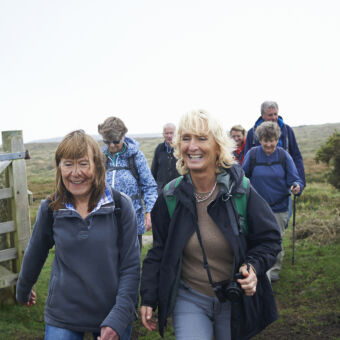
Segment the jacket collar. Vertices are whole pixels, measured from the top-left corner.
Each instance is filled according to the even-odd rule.
[[[217,176],[217,183],[220,189],[217,197],[224,195],[232,196],[235,193],[244,193],[244,189],[242,185],[242,181],[244,174],[243,170],[238,164],[234,164],[231,168],[226,169],[222,168],[220,173]],[[193,212],[194,212],[194,190],[190,174],[190,172],[184,176],[184,179],[181,184],[175,189],[177,192],[179,200]]]

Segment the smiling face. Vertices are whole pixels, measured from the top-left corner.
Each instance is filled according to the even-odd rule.
[[[187,167],[192,173],[197,172],[211,174],[215,174],[216,170],[216,160],[218,156],[219,152],[219,148],[212,134],[210,133],[207,134],[202,132],[200,135],[193,134],[192,132],[184,130],[181,136],[180,147],[180,151],[184,161]]]
[[[275,150],[278,143],[278,140],[274,138],[266,139],[268,138],[264,138],[260,140],[260,142],[264,151],[267,156],[271,155]]]
[[[113,155],[121,151],[122,151],[124,142],[124,135],[119,141],[119,143],[115,143],[111,142],[112,143],[106,143],[108,147],[109,152]],[[118,139],[117,141],[114,142],[118,142]]]
[[[76,202],[82,200],[89,200],[91,194],[92,188],[94,181],[94,172],[95,168],[92,154],[90,151],[89,154],[77,159],[72,159],[62,158],[60,164],[62,180],[66,189],[72,194]]]
[[[230,136],[235,142],[237,147],[241,147],[244,139],[243,133],[240,131],[238,131],[232,130],[230,134]]]
[[[262,117],[264,121],[270,121],[277,122],[278,120],[278,110],[275,108],[267,108],[263,114]]]

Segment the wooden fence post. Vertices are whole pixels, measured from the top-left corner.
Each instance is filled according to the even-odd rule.
[[[8,189],[2,189],[2,196],[9,197],[6,206],[6,218],[13,220],[1,224],[3,233],[8,228],[8,233],[2,235],[5,236],[1,245],[2,250],[0,250],[2,261],[5,261],[7,257],[9,262],[0,267],[0,279],[2,289],[0,291],[0,304],[6,305],[15,303],[15,290],[13,285],[21,267],[23,256],[29,240],[31,227],[30,226],[29,204],[28,195],[27,183],[26,164],[24,159],[15,159],[7,165],[5,181]],[[22,131],[2,131],[2,148],[4,152],[11,153],[24,152],[24,148],[22,135]]]
[[[10,187],[12,187],[14,197],[12,207],[13,219],[15,222],[16,227],[15,246],[17,249],[17,269],[19,272],[25,250],[27,246],[30,236],[30,220],[28,196],[26,164],[24,159],[19,159],[12,162],[12,172],[10,172],[9,181]],[[25,152],[23,142],[22,131],[2,131],[3,151],[11,153],[18,152]]]

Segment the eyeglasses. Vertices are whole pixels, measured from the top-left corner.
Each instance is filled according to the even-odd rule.
[[[120,140],[114,140],[110,141],[106,140],[103,140],[104,143],[108,145],[110,145],[112,142],[112,144],[116,144],[116,145],[120,143],[122,141]]]

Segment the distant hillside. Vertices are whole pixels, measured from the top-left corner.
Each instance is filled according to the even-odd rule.
[[[147,133],[145,134],[128,134],[128,137],[131,137],[135,139],[150,138],[157,138],[163,136],[159,133]],[[29,143],[59,143],[64,138],[62,137],[55,137],[53,138],[36,140],[28,142]],[[99,135],[92,135],[93,138],[97,140],[101,140],[103,138]]]
[[[306,125],[293,127],[301,152],[304,158],[313,158],[316,151],[336,129],[340,132],[340,123],[327,123],[329,124],[315,125]],[[145,154],[150,162],[153,156],[154,149],[162,139],[161,133],[150,133],[148,134],[134,134],[128,135],[139,141],[142,150]],[[43,144],[55,144],[53,147],[55,148],[57,144],[62,140],[62,136],[50,139],[36,140],[29,143],[25,143],[25,145],[30,145],[29,149],[39,149],[44,148]],[[98,135],[93,135],[94,139],[101,141],[101,137]]]
[[[316,151],[327,139],[332,133],[336,130],[340,131],[340,123],[331,123],[333,124],[327,123],[329,124],[315,125],[305,125],[296,127],[292,127],[296,136],[301,153],[306,157],[313,157]]]

